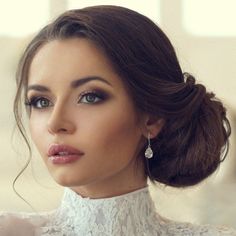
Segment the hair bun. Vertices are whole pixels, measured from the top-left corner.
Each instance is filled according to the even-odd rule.
[[[229,145],[228,141],[231,131],[230,124],[226,116],[226,110],[221,101],[216,98],[214,93],[206,91],[206,87],[201,84],[196,84],[195,78],[187,73],[183,73],[185,85],[178,94],[179,101],[170,108],[176,112],[171,113],[166,110],[166,123],[156,139],[152,140],[152,144],[154,152],[154,158],[149,160],[150,179],[175,187],[184,187],[194,185],[202,181],[214,172],[227,154]],[[176,98],[176,94],[173,89],[173,93]],[[169,101],[173,104],[173,100]]]

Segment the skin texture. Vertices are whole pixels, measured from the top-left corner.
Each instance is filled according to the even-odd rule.
[[[135,160],[140,149],[146,142],[147,133],[151,131],[151,137],[156,136],[160,129],[160,123],[151,121],[147,115],[139,116],[139,120],[131,99],[120,78],[113,70],[107,58],[93,43],[86,39],[78,39],[54,40],[41,47],[34,57],[30,67],[28,86],[38,84],[46,87],[51,90],[48,92],[32,89],[27,92],[28,101],[34,96],[42,98],[36,101],[36,106],[31,107],[30,124],[30,130],[32,138],[51,175],[58,184],[69,187],[84,197],[101,198],[119,195],[147,186],[147,179],[142,165],[135,166]],[[48,149],[51,144],[65,144],[81,150],[85,154],[76,162],[59,165],[52,164],[48,159],[47,154]],[[108,81],[109,84],[96,80],[88,82],[76,88],[70,88],[71,82],[89,76],[98,76]],[[89,95],[81,97],[81,93],[90,92],[96,89],[106,95],[103,100],[95,95]]]

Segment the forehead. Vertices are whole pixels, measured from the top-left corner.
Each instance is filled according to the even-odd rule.
[[[94,75],[104,77],[112,83],[114,83],[120,86],[123,86],[121,79],[118,75],[114,70],[111,63],[104,53],[92,42],[87,39],[81,38],[73,38],[75,39],[58,40],[54,40],[47,43],[40,48],[34,57],[30,66],[29,71],[29,79],[28,84],[32,83],[47,80],[50,78],[54,78],[54,80],[65,79],[69,80],[72,79]]]

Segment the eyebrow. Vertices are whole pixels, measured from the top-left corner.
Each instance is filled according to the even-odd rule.
[[[101,77],[97,76],[87,76],[89,77],[84,77],[80,79],[75,80],[71,82],[70,87],[74,89],[79,87],[83,85],[88,82],[96,80],[96,81],[100,81],[109,85],[112,86],[108,81]],[[50,89],[47,87],[42,85],[36,84],[32,84],[34,85],[29,85],[26,90],[27,92],[31,90],[34,90],[42,92],[50,92]]]

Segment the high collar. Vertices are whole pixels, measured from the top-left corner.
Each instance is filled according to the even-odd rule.
[[[145,187],[132,192],[117,196],[106,198],[92,199],[88,197],[83,197],[66,187],[60,208],[58,209],[57,220],[57,224],[66,227],[70,226],[70,230],[72,230],[79,235],[103,235],[140,235],[140,232],[147,231],[149,225],[158,224],[154,203],[151,198],[148,185]]]

